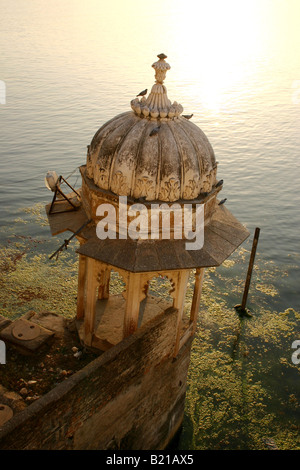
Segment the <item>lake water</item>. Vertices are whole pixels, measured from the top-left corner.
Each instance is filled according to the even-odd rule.
[[[155,73],[151,67],[158,53],[165,52],[171,67],[165,82],[170,100],[178,101],[207,135],[215,151],[218,163],[218,177],[225,179],[222,194],[229,209],[250,231],[251,237],[222,267],[207,272],[198,333],[193,349],[185,419],[179,447],[189,449],[218,448],[260,448],[266,446],[266,439],[272,439],[279,448],[299,448],[299,365],[292,363],[292,342],[299,339],[300,216],[300,60],[300,5],[298,0],[190,1],[170,0],[146,2],[137,1],[55,0],[15,0],[11,2],[0,0],[0,239],[2,251],[0,313],[15,317],[38,305],[38,295],[20,299],[19,291],[27,283],[36,283],[36,289],[43,289],[42,280],[49,282],[49,269],[58,300],[63,293],[54,285],[59,276],[73,288],[66,291],[72,312],[76,282],[76,256],[71,246],[58,265],[48,264],[48,255],[59,246],[61,238],[51,239],[42,207],[52,198],[44,185],[44,177],[49,168],[66,177],[86,161],[86,147],[99,127],[114,116],[130,109],[130,102],[140,90],[152,87]],[[252,320],[239,320],[231,307],[241,300],[255,226],[261,229],[254,274],[247,303],[253,314]],[[15,268],[8,272],[2,269],[8,256]],[[77,170],[70,180],[75,184],[80,185]],[[33,274],[28,266],[35,266]]]

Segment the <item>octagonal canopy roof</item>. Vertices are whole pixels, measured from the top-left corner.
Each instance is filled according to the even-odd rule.
[[[143,272],[188,269],[218,266],[222,264],[250,234],[224,206],[218,206],[209,224],[205,227],[204,234],[204,245],[202,249],[198,250],[186,250],[186,240],[133,240],[129,239],[125,240],[114,240],[112,239],[100,240],[96,237],[92,237],[77,250],[78,253],[111,265],[133,272]]]
[[[217,207],[210,221],[205,228],[204,235],[204,247],[199,250],[186,250],[185,240],[134,240],[130,239],[124,240],[112,239],[100,240],[96,235],[96,226],[92,224],[82,230],[79,237],[84,241],[77,252],[83,255],[131,272],[141,272],[171,270],[218,266],[222,264],[249,235],[248,231],[231,213],[225,206],[221,205]],[[86,222],[88,218],[83,208],[76,211],[65,213],[60,213],[48,215],[52,236],[68,230],[74,233]]]

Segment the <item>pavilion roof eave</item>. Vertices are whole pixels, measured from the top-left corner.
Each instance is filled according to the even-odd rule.
[[[127,239],[123,240],[113,239],[99,240],[95,234],[77,249],[77,253],[100,261],[131,272],[146,272],[185,269],[190,269],[202,267],[215,267],[220,265],[248,238],[249,234],[248,230],[234,218],[234,216],[224,207],[219,206],[212,219],[205,228],[204,237],[204,244],[201,250],[188,250],[186,244],[186,240],[135,240]]]
[[[77,250],[78,253],[83,255],[131,272],[146,272],[167,270],[190,269],[202,267],[215,267],[220,265],[249,237],[249,232],[231,213],[223,204],[217,207],[211,219],[205,227],[203,248],[199,250],[186,249],[186,240],[133,240],[128,238],[124,240],[114,239],[101,240],[97,238],[95,225],[91,224],[83,229],[79,236],[83,242]],[[88,221],[88,217],[82,207],[76,211],[48,214],[48,205],[46,208],[52,236],[67,231],[75,232]]]

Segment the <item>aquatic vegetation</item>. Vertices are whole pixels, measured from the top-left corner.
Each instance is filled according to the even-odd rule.
[[[67,317],[74,316],[76,306],[77,284],[77,260],[75,260],[67,253],[62,253],[57,262],[49,262],[48,254],[44,253],[35,254],[32,250],[32,244],[25,240],[21,243],[18,243],[2,249],[0,253],[0,313],[9,318],[15,318],[22,315],[29,310],[42,311],[51,311],[62,314]]]
[[[222,265],[223,267],[230,268],[233,266],[234,266],[235,262],[233,259],[228,259],[224,261]]]
[[[291,343],[297,337],[297,322],[300,314],[291,308],[281,313],[262,308],[257,308],[255,317],[248,319],[241,319],[225,301],[215,300],[211,281],[205,282],[199,318],[198,332],[193,344],[188,380],[188,386],[186,402],[186,413],[181,448],[200,449],[268,449],[268,439],[272,439],[279,449],[300,449],[299,430],[299,388],[296,383],[299,379],[299,368],[291,362]]]
[[[36,203],[34,206],[22,208],[19,211],[29,215],[31,219],[34,218],[34,221],[38,224],[42,226],[48,226],[48,220],[45,211],[45,207],[44,203]],[[20,220],[24,222],[24,219],[22,219],[18,218],[17,221],[21,221]]]
[[[275,286],[270,285],[262,284],[257,283],[255,287],[258,290],[268,295],[273,296],[271,297],[278,295],[278,290],[273,287]]]
[[[258,256],[249,296],[253,317],[241,319],[232,306],[241,299],[249,255],[248,244],[235,253],[218,268],[209,268],[205,271],[197,334],[193,342],[189,372],[184,424],[179,447],[183,449],[266,449],[273,445],[280,449],[300,449],[299,430],[300,404],[299,387],[299,366],[291,362],[291,343],[299,338],[298,329],[300,313],[291,306],[279,312],[274,306],[280,295],[277,279],[289,274],[271,261],[267,262]],[[0,247],[0,314],[14,319],[29,310],[50,311],[69,317],[75,316],[76,306],[78,261],[75,252],[76,243],[67,251],[62,252],[57,260],[48,261],[53,248],[53,242],[49,233],[49,239],[34,238],[30,236],[14,235]],[[20,225],[29,220],[39,225],[46,224],[43,206],[37,204],[32,208],[24,209],[25,219],[16,219],[16,225]],[[148,293],[169,299],[170,283],[169,279],[157,277],[151,280]],[[113,270],[111,277],[110,293],[115,294],[122,292],[124,288],[123,279]],[[186,294],[185,314],[189,314],[193,293],[194,279],[192,271]]]
[[[118,272],[112,270],[110,274],[110,278],[109,293],[112,295],[119,294],[123,292],[125,288],[125,284],[122,278],[118,273]]]

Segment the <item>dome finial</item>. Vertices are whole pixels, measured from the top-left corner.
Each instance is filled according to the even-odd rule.
[[[168,57],[164,54],[162,53],[156,56],[160,59],[156,62],[152,64],[152,66],[155,70],[155,74],[156,82],[162,84],[166,76],[166,72],[171,68],[170,65],[164,60]]]
[[[160,59],[165,59],[168,57],[163,53],[159,54],[156,56]]]
[[[172,67],[164,60],[168,57],[163,53],[157,55],[159,60],[153,63],[152,66],[155,70],[155,78],[156,80],[147,99],[144,95],[140,101],[137,97],[131,101],[131,106],[134,112],[141,117],[147,117],[150,119],[173,119],[178,117],[183,111],[183,107],[175,101],[172,104],[167,95],[167,90],[163,83],[166,76],[166,72]]]

